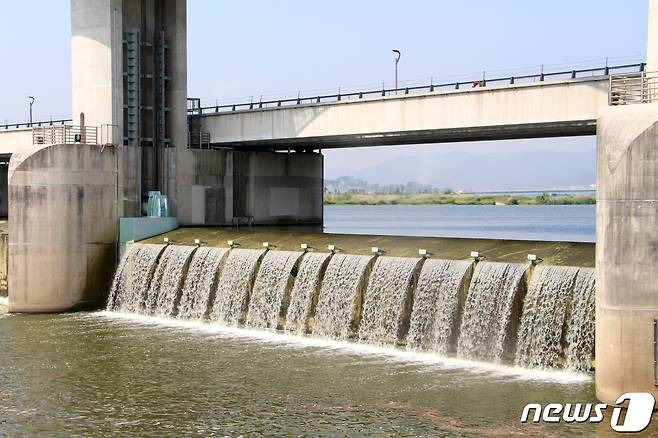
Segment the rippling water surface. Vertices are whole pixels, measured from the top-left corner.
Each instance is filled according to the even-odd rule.
[[[417,206],[395,205],[355,206],[325,206],[324,221],[324,231],[332,233],[399,235],[415,236],[534,240],[555,241],[595,242],[595,205],[509,205],[505,206],[483,205],[431,205]]]
[[[52,316],[0,315],[0,435],[17,436],[364,436],[499,436],[605,432],[610,426],[522,426],[518,420],[523,406],[530,402],[593,402],[593,382],[588,375],[531,371],[488,364],[475,363],[379,347],[188,322],[178,322],[106,312]]]

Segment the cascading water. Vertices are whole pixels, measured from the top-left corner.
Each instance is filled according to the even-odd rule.
[[[138,313],[142,311],[148,290],[160,256],[164,249],[164,245],[133,243],[129,248],[118,266],[109,295],[107,309],[112,311]]]
[[[175,316],[185,274],[184,272],[193,253],[197,248],[193,246],[182,246],[168,245],[161,256],[155,273],[152,279],[150,287],[147,294],[145,305],[145,313],[160,316]]]
[[[411,288],[416,265],[420,263],[417,259],[397,257],[378,257],[375,263],[365,292],[363,310],[359,333],[359,339],[377,343],[393,343],[403,338],[405,334],[411,303]]]
[[[358,337],[369,342],[381,343],[406,342],[409,349],[451,353],[456,345],[457,355],[466,358],[498,362],[509,357],[516,345],[516,364],[525,367],[558,367],[579,371],[592,369],[594,348],[594,300],[595,278],[593,269],[538,265],[533,270],[527,294],[523,277],[529,265],[487,262],[460,261],[347,255],[256,250],[133,244],[119,264],[108,299],[107,310],[200,320],[210,320],[232,325],[245,324],[250,327],[284,329],[289,332],[344,339]]]
[[[286,306],[288,300],[293,278],[292,272],[302,253],[287,251],[269,251],[263,259],[252,291],[246,323],[249,327],[264,328],[276,328],[282,326],[279,319]]]
[[[216,288],[219,271],[222,261],[229,251],[221,248],[200,247],[195,253],[192,258],[184,285],[178,310],[177,317],[181,319],[198,320],[208,317],[213,298],[214,289]]]
[[[458,355],[471,359],[487,360],[497,362],[501,360],[503,355],[514,304],[521,281],[526,269],[526,265],[490,262],[479,262],[475,269],[464,308],[457,348]]]
[[[290,302],[286,318],[285,330],[291,332],[301,334],[306,334],[309,330],[308,324],[309,319],[313,317],[324,272],[325,267],[331,255],[324,253],[306,253],[303,257],[290,296]]]
[[[572,297],[571,316],[568,323],[568,329],[566,337],[566,369],[578,371],[586,371],[591,369],[593,365],[595,338],[595,269],[581,268],[576,278]]]
[[[244,321],[245,314],[254,278],[258,268],[259,262],[265,251],[249,249],[232,249],[229,253],[219,278],[211,316],[212,320],[227,324],[235,325]]]
[[[533,274],[524,303],[520,329],[517,342],[516,362],[519,366],[548,368],[558,366],[563,360],[563,353],[569,355],[568,350],[564,351],[563,346],[569,337],[569,332],[565,333],[565,325],[571,333],[571,337],[583,335],[582,344],[575,340],[571,351],[571,368],[578,369],[586,366],[591,349],[590,339],[592,328],[584,319],[589,316],[593,325],[593,295],[594,285],[593,270],[585,270],[581,273],[579,268],[551,266],[538,266]]]
[[[342,339],[346,339],[354,335],[361,310],[363,289],[372,256],[363,256],[336,254],[332,258],[327,268],[321,288],[313,330],[313,334],[325,337],[330,337]]]
[[[460,291],[464,278],[472,263],[469,261],[427,260],[423,266],[417,284],[407,341],[409,348],[446,353],[450,350],[450,342],[456,334],[460,307]]]

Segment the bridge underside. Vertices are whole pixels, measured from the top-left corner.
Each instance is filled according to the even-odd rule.
[[[511,125],[481,126],[473,127],[390,132],[320,136],[314,137],[298,137],[264,140],[217,142],[211,142],[210,147],[233,148],[241,150],[272,150],[276,151],[326,149],[397,145],[486,141],[520,139],[583,136],[596,135],[596,119],[560,122],[534,123]]]
[[[209,144],[214,147],[259,150],[302,150],[373,146],[516,139],[592,135],[596,135],[596,123],[599,111],[608,106],[609,80],[606,76],[558,81],[550,81],[494,87],[432,92],[423,94],[392,96],[234,111],[219,112],[192,116],[192,122],[201,132],[209,134]]]

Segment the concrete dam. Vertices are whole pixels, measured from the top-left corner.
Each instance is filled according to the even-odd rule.
[[[188,112],[187,67],[187,1],[71,0],[73,123],[0,130],[0,156],[10,159],[6,179],[0,178],[8,203],[8,310],[17,313],[57,313],[108,305],[109,310],[387,345],[528,367],[591,370],[596,356],[596,397],[611,404],[624,392],[649,392],[658,397],[658,271],[655,266],[658,233],[658,0],[649,1],[649,29],[646,62],[627,70],[589,72],[591,77],[541,75],[527,84],[510,81],[472,89],[440,89],[431,84],[426,92],[346,98],[339,94],[334,102],[296,102],[265,107],[233,108],[224,112],[200,107]],[[323,225],[324,148],[418,144],[597,134],[597,176],[596,245],[474,242],[491,259],[466,260],[463,243],[452,247],[439,240],[403,253],[370,254],[356,251],[379,237],[358,237],[335,254],[291,248],[261,249],[164,245],[144,240],[169,231],[174,236],[189,235],[195,226],[216,234],[227,227]],[[148,203],[154,193],[166,196],[168,217],[147,217]],[[536,266],[525,259],[531,246],[544,260]],[[424,247],[434,256],[418,257],[412,252]],[[248,238],[266,240],[258,232]]]
[[[296,334],[403,347],[412,350],[451,354],[471,360],[511,363],[521,367],[558,368],[575,371],[590,371],[594,362],[594,310],[595,282],[594,269],[558,266],[480,261],[451,260],[319,252],[185,246],[135,243],[131,245],[116,272],[107,305],[108,310],[250,328],[277,330]]]

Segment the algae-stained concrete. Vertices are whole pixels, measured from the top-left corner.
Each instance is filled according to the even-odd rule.
[[[12,155],[9,172],[9,310],[13,312],[57,312],[73,310],[97,304],[107,293],[116,264],[117,213],[118,206],[117,193],[116,153],[115,148],[94,145],[61,144],[34,147],[30,152]]]
[[[218,228],[181,228],[143,241],[150,243],[162,243],[164,237],[168,237],[177,244],[192,245],[197,238],[208,246],[227,247],[227,240],[232,240],[244,248],[262,248],[262,242],[268,242],[277,250],[300,250],[300,243],[307,243],[316,250],[326,252],[329,244],[335,245],[341,252],[358,255],[369,255],[372,247],[379,247],[386,255],[408,257],[417,257],[419,248],[425,249],[435,258],[460,260],[469,258],[471,251],[479,251],[487,260],[494,261],[522,263],[527,262],[527,254],[536,254],[550,265],[594,267],[595,244],[589,243],[551,242],[511,240],[417,237],[333,234],[316,232],[273,230],[262,228],[241,229],[224,227]]]

